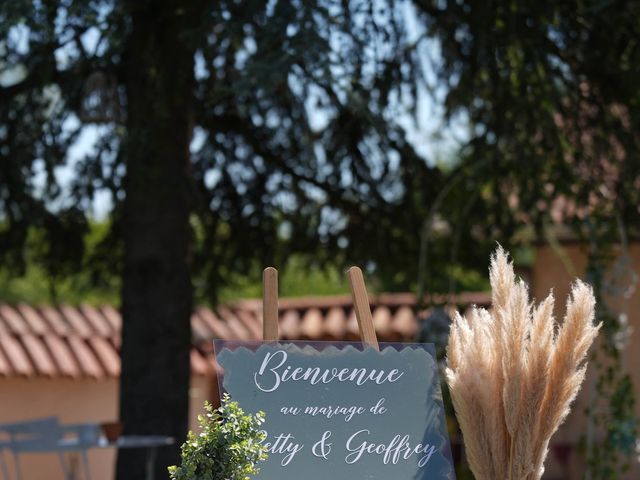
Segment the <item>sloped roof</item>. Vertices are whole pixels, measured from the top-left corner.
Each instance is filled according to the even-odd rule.
[[[97,306],[83,305],[37,306],[0,304],[0,376],[94,378],[117,377],[120,373],[120,348],[121,317],[119,311],[108,305]],[[349,296],[280,299],[280,337],[285,340],[359,340],[359,330]],[[248,340],[261,338],[262,311],[261,300],[242,300],[214,309],[197,307],[191,317],[193,342],[191,353],[192,372],[198,375],[213,375],[216,368],[210,341],[215,338]],[[414,311],[416,300],[413,294],[385,294],[370,298],[373,318],[379,340],[391,342],[412,341],[418,330],[418,320]],[[490,297],[483,293],[466,293],[454,298],[458,308],[465,309],[471,304],[488,305]]]

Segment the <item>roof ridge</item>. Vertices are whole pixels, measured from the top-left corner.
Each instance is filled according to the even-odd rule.
[[[343,294],[288,296],[278,298],[280,306],[286,308],[296,308],[300,305],[308,305],[323,308],[324,303],[336,306],[352,303],[351,293]],[[7,306],[11,308],[26,307],[37,309],[48,308],[58,309],[63,308],[71,308],[79,311],[84,308],[95,309],[111,308],[120,309],[111,303],[96,303],[83,301],[76,304],[68,302],[50,303],[44,302],[30,303],[23,301],[0,301],[0,307]],[[400,304],[416,303],[416,294],[412,292],[380,292],[378,293],[369,293],[370,303],[383,304],[387,303]],[[425,296],[425,301],[436,300],[440,302],[452,297],[466,304],[465,300],[476,298],[483,300],[490,296],[490,292],[480,291],[465,291],[452,294],[441,293]],[[236,308],[244,307],[255,308],[261,307],[262,298],[256,297],[247,297],[235,299],[220,303],[219,307]],[[215,310],[216,307],[205,304],[196,304],[196,308],[207,308]]]
[[[15,303],[0,302],[0,376],[31,376],[40,375],[79,378],[84,377],[102,378],[118,376],[120,370],[119,355],[121,319],[119,311],[111,305],[68,304],[32,306],[24,302]],[[320,296],[286,297],[280,299],[280,339],[285,340],[358,340],[358,330],[350,294]],[[207,347],[215,337],[230,340],[259,340],[262,330],[262,299],[252,298],[228,302],[215,308],[202,305],[195,307],[191,317],[193,336],[192,367],[195,374],[208,374],[216,367]],[[429,312],[421,310],[416,313],[416,297],[414,293],[398,292],[370,295],[371,308],[378,337],[381,342],[415,341],[415,336],[420,328],[420,320]],[[451,297],[444,295],[431,297],[441,303],[464,309],[471,304],[489,305],[490,295],[484,292],[465,292]],[[208,369],[208,361],[214,368]]]

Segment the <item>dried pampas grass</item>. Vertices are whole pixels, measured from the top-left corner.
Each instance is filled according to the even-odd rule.
[[[513,267],[502,248],[498,247],[491,259],[490,278],[492,289],[492,311],[474,307],[466,319],[458,314],[454,317],[448,345],[446,375],[457,417],[462,430],[469,464],[477,480],[537,480],[542,476],[550,438],[565,419],[584,379],[586,370],[585,357],[600,328],[593,325],[595,301],[591,288],[580,280],[574,283],[563,323],[557,331],[553,315],[554,301],[552,293],[536,307],[530,302],[527,285],[523,281],[516,282]]]

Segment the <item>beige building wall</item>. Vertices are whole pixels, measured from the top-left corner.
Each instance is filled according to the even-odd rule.
[[[118,378],[111,378],[98,380],[53,378],[0,378],[0,424],[48,416],[57,416],[61,423],[75,423],[112,421],[118,419]],[[19,456],[24,480],[63,480],[63,475],[58,456],[54,454],[25,454]],[[104,449],[91,449],[89,452],[92,480],[110,480],[114,479],[115,451],[112,447]],[[218,391],[213,389],[211,379],[194,375],[190,392],[190,428],[194,429],[197,424],[196,419],[201,410],[205,399]],[[77,479],[83,479],[81,460],[77,453],[69,452],[65,454],[67,465],[71,464],[78,473]],[[13,478],[13,459],[8,452],[1,452]]]
[[[556,318],[562,319],[564,315],[566,300],[570,291],[570,284],[576,276],[584,280],[587,263],[587,247],[576,243],[561,245],[559,249],[541,245],[537,250],[532,276],[532,293],[538,302],[553,290],[556,302]],[[584,461],[576,447],[586,430],[588,422],[584,412],[591,396],[595,395],[594,386],[597,372],[592,364],[588,370],[587,379],[569,417],[554,438],[555,449],[550,453],[548,475],[544,478],[555,479],[582,479],[585,469]],[[640,293],[635,289],[628,298],[618,295],[608,297],[607,301],[615,313],[627,315],[630,326],[634,331],[622,355],[625,370],[630,373],[633,381],[636,401],[636,416],[640,418],[640,340]],[[628,266],[629,270],[618,270],[620,284],[629,286],[630,280],[629,272],[633,271],[640,274],[640,244],[634,243],[627,249],[631,260]],[[636,458],[631,471],[624,476],[624,480],[640,480],[640,465]],[[569,450],[565,468],[557,460],[567,453],[566,446]],[[593,434],[597,438],[598,432]]]

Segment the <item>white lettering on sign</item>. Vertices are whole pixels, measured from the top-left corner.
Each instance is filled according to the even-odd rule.
[[[297,381],[304,381],[314,385],[321,383],[326,384],[336,381],[341,382],[352,382],[359,386],[372,382],[379,385],[386,383],[395,383],[405,374],[397,369],[390,370],[359,368],[329,368],[323,369],[319,367],[295,368],[286,364],[288,356],[286,351],[278,350],[266,353],[259,369],[254,374],[254,383],[261,391],[269,393],[278,389],[283,382]]]
[[[380,443],[376,444],[362,439],[365,435],[371,434],[369,430],[364,429],[356,432],[347,439],[346,446],[346,450],[350,452],[345,458],[346,464],[353,464],[359,461],[365,454],[382,455],[383,464],[397,464],[400,459],[408,460],[411,456],[416,455],[420,457],[418,461],[418,466],[423,467],[430,459],[437,448],[433,445],[428,445],[417,444],[414,446],[410,445],[410,440],[409,435],[395,435],[389,444]]]
[[[294,459],[295,455],[303,449],[304,445],[296,443],[294,435],[288,434],[280,434],[275,436],[273,441],[265,441],[264,444],[269,454],[284,455],[281,461],[281,466],[286,466]],[[266,439],[267,432],[263,431]]]

